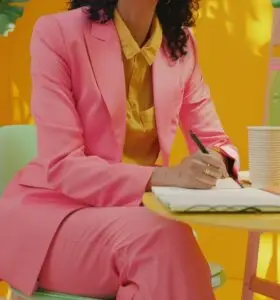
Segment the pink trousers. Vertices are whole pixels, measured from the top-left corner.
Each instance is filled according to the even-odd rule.
[[[209,267],[199,247],[190,227],[182,224],[159,217],[143,207],[124,207],[122,208],[89,208],[81,210],[73,214],[63,223],[54,240],[44,264],[39,279],[39,286],[52,291],[78,295],[102,297],[116,294],[117,300],[211,300],[215,299],[212,289]]]

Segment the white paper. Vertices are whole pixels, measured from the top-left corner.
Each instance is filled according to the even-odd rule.
[[[280,196],[253,188],[247,188],[241,189],[231,178],[226,180],[222,180],[218,183],[216,188],[209,190],[198,190],[186,189],[171,187],[153,187],[152,190],[156,197],[160,201],[172,211],[229,211],[240,211],[247,208],[252,208],[259,209],[262,211],[280,211]]]

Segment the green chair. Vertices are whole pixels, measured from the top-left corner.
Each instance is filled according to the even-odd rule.
[[[20,125],[18,126],[8,126],[0,127],[0,163],[0,195],[7,184],[11,179],[17,171],[27,164],[36,154],[37,150],[36,145],[36,130],[35,126],[30,126]]]
[[[280,0],[272,0],[272,4],[274,8],[280,8]]]
[[[12,178],[16,172],[22,168],[36,156],[37,149],[36,146],[36,130],[35,126],[29,125],[14,125],[12,126],[8,126],[0,127],[0,181],[0,195],[7,184]],[[15,289],[11,289],[10,295],[6,298],[9,300],[63,300],[103,300],[101,299],[88,298],[51,292],[43,290],[39,290],[30,297],[24,295]],[[218,265],[214,264],[210,264],[212,279],[212,285],[214,289],[219,288],[225,281],[225,275],[223,269]]]

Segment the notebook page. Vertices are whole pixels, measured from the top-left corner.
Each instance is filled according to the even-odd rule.
[[[243,206],[247,207],[264,206],[280,206],[280,197],[276,195],[252,188],[238,189],[223,189],[201,190],[194,190],[174,188],[163,187],[157,188],[157,187],[153,189],[154,194],[163,202],[172,206],[182,205],[187,207],[202,206]]]
[[[231,178],[228,178],[219,180],[218,179],[215,189],[240,189],[240,186]]]

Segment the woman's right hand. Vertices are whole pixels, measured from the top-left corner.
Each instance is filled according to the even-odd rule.
[[[209,154],[205,154],[198,152],[188,157],[181,162],[178,166],[172,167],[162,167],[156,168],[153,174],[150,182],[151,186],[172,186],[184,188],[195,189],[210,189],[216,186],[217,180],[227,175],[225,169],[225,165],[222,157],[215,152],[210,150]]]

